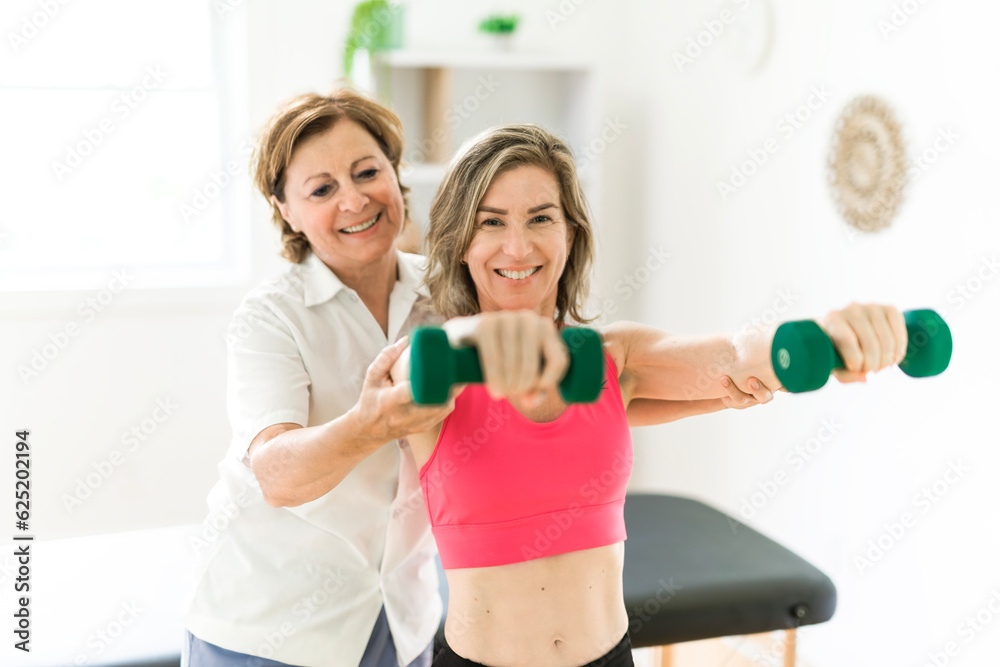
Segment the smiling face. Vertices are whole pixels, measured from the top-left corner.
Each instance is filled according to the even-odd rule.
[[[520,166],[497,176],[490,185],[477,209],[472,240],[463,257],[474,281],[481,311],[529,309],[549,317],[554,316],[560,278],[568,259],[574,233],[565,220],[556,178],[547,170],[537,166]]]
[[[285,171],[284,203],[271,198],[291,227],[305,234],[315,254],[331,269],[350,272],[382,259],[393,250],[393,243],[402,228],[404,217],[404,202],[393,167],[372,135],[361,124],[342,118],[326,131],[302,140],[296,147]]]

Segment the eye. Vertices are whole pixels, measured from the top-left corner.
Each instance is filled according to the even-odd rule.
[[[551,221],[551,220],[550,216],[542,214],[537,216],[532,219],[532,222],[544,222]]]
[[[330,185],[323,185],[312,193],[314,197],[315,196],[322,197],[329,193],[331,189]]]
[[[366,169],[358,174],[358,178],[367,179],[374,178],[378,174],[378,170],[374,168],[370,169]]]
[[[492,219],[487,219],[480,222],[480,226],[486,226],[490,227],[504,224],[500,220],[495,218],[490,218]]]

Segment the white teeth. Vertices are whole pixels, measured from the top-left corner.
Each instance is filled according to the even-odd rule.
[[[353,227],[345,228],[343,231],[347,233],[354,233],[358,232],[363,231],[369,228],[377,221],[378,215],[377,215],[367,221]]]
[[[498,269],[498,272],[505,277],[512,279],[519,280],[531,275],[535,273],[540,267],[536,267],[528,270],[517,272],[500,269]]]

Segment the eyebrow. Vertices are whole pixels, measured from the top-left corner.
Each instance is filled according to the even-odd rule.
[[[304,184],[316,178],[323,177],[330,177],[330,174],[327,172],[323,172],[311,176],[305,179]],[[375,157],[374,155],[370,155],[358,159],[351,163],[352,170],[356,165],[364,160]]]
[[[476,212],[485,212],[503,215],[507,215],[508,211],[507,210],[484,206],[479,206]],[[528,214],[532,214],[548,208],[559,208],[551,203],[546,203],[532,208],[527,211]]]

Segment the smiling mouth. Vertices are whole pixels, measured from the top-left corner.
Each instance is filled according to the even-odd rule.
[[[381,214],[381,212],[367,221],[355,226],[350,227],[340,230],[341,233],[351,234],[365,231],[375,224]]]
[[[535,274],[541,267],[537,266],[531,269],[522,271],[510,271],[502,269],[495,269],[494,271],[498,274],[509,279],[520,280]]]

